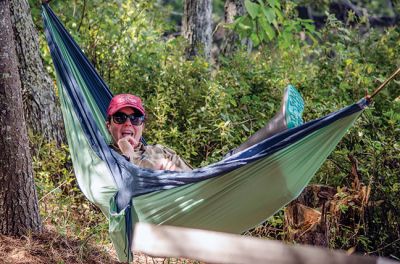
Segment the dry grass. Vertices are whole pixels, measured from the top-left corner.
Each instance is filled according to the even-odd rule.
[[[5,263],[67,263],[118,263],[110,252],[108,252],[103,248],[95,245],[87,241],[83,241],[76,238],[61,235],[49,226],[46,226],[41,234],[32,234],[19,238],[0,235],[0,262]]]
[[[42,264],[52,263],[75,264],[79,263],[94,264],[106,263],[108,264],[119,263],[116,258],[115,252],[110,245],[109,249],[103,245],[97,245],[91,241],[78,239],[74,237],[60,235],[55,229],[50,226],[46,226],[41,234],[31,234],[20,238],[0,235],[0,263],[9,264],[20,264],[29,263]],[[164,258],[155,258],[141,254],[135,254],[134,264],[191,264],[202,263],[197,261],[184,259]]]

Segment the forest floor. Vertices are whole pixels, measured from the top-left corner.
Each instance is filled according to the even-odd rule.
[[[109,253],[103,246],[98,246],[90,241],[83,241],[76,238],[65,236],[58,233],[55,229],[50,226],[45,226],[43,232],[40,234],[30,234],[30,235],[17,238],[8,236],[0,235],[0,263],[63,263],[67,264],[71,263],[117,263],[115,253],[110,249]]]
[[[46,225],[41,234],[33,234],[18,238],[8,236],[0,235],[0,263],[9,264],[29,264],[33,263],[44,264],[52,263],[75,264],[79,263],[92,264],[105,263],[109,264],[118,263],[115,252],[112,248],[111,243],[109,248],[102,245],[97,245],[93,242],[89,240],[84,241],[79,239],[59,234],[54,227]],[[135,254],[135,258],[133,263],[140,264],[150,264],[167,263],[171,264],[188,263],[201,263],[197,261],[182,259],[158,258],[154,258],[141,254]]]

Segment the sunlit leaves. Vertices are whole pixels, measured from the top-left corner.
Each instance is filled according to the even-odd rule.
[[[249,0],[245,0],[245,6],[248,13],[252,19],[255,19],[258,15],[261,9],[259,4],[253,3],[253,2]]]
[[[289,14],[285,14],[278,0],[270,0],[266,1],[260,0],[255,1],[245,0],[244,2],[247,14],[237,18],[232,25],[226,26],[233,29],[239,34],[241,38],[250,38],[255,46],[277,40],[279,44],[286,47],[292,45],[298,45],[301,41],[300,36],[302,32],[314,42],[317,42],[316,38],[318,34],[313,24],[313,21],[296,18],[291,18]]]

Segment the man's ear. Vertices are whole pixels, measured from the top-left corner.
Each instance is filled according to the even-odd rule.
[[[107,130],[110,130],[110,122],[108,121],[105,122]]]

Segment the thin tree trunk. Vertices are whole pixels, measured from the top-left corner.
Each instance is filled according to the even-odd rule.
[[[17,63],[18,63],[15,47],[15,42],[10,13],[10,4],[9,0],[0,0],[0,133],[1,131],[0,143],[0,233],[8,235],[26,235],[29,230],[36,231],[41,231],[41,224],[38,207],[38,203],[33,178],[32,162],[29,150],[29,145],[25,120],[23,110],[21,86]]]
[[[239,35],[235,32],[229,29],[225,29],[225,37],[223,42],[221,46],[221,53],[225,55],[225,56],[230,55],[238,48],[238,44],[246,45],[249,52],[251,51],[252,45],[251,41],[249,39],[245,39],[240,42]],[[225,0],[224,11],[225,12],[224,19],[224,23],[229,24],[234,23],[235,17],[244,15],[246,12],[244,5],[244,0]]]
[[[38,34],[34,26],[30,11],[28,0],[10,0],[12,22],[14,26],[14,34],[16,42],[16,49],[19,63],[18,67],[21,79],[24,109],[24,111],[28,127],[35,135],[43,135],[46,140],[55,140],[59,144],[65,142],[65,133],[60,109],[56,95],[53,82],[43,65],[39,50],[39,41]]]
[[[187,51],[187,57],[190,59],[197,55],[203,56],[207,59],[209,59],[211,54],[212,33],[211,30],[211,19],[212,9],[211,0],[185,0],[184,5],[184,13],[182,21],[182,27],[183,35],[189,42],[190,46]]]

